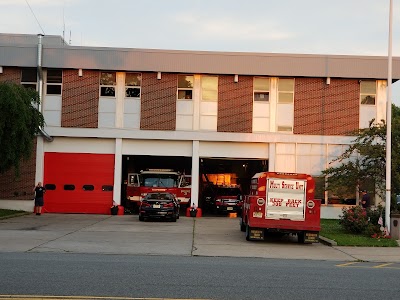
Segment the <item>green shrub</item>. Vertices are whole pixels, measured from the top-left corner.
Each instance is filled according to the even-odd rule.
[[[345,208],[345,206],[342,210],[342,214],[340,217],[339,223],[343,228],[346,231],[352,233],[359,234],[365,232],[367,228],[368,224],[368,220],[367,211],[360,206],[353,206],[355,207]]]

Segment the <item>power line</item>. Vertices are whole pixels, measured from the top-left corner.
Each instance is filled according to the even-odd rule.
[[[45,33],[36,16],[29,3],[28,4],[28,0],[25,0],[25,1],[30,9],[37,22],[39,26],[42,31],[42,32],[45,36]]]

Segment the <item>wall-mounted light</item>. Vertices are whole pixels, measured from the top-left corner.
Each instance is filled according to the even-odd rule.
[[[234,77],[234,82],[237,83],[239,79],[238,78],[238,74],[235,74]]]
[[[326,84],[329,85],[330,83],[330,77],[327,77],[326,80]]]
[[[83,71],[84,70],[80,69],[78,71],[78,76],[81,77],[83,76]]]
[[[0,74],[3,73],[3,68],[4,67],[0,66]]]
[[[160,80],[161,78],[161,72],[158,72],[157,75],[157,79]]]

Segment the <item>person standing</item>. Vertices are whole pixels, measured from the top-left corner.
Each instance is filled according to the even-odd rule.
[[[44,204],[44,194],[46,191],[41,182],[38,182],[33,191],[35,192],[35,204],[34,213],[35,211],[36,215],[41,215],[42,208]]]
[[[370,196],[367,192],[367,190],[362,190],[362,194],[361,205],[364,209],[366,209],[370,207]]]

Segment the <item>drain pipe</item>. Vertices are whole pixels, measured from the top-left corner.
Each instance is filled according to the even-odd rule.
[[[38,110],[42,113],[42,109],[43,89],[43,80],[42,59],[42,51],[43,47],[42,40],[44,35],[42,34],[38,34],[38,46],[37,61],[37,65],[38,85],[38,91],[40,99],[41,100],[38,106]],[[55,139],[49,135],[49,134],[45,132],[43,127],[39,127],[40,134],[49,142],[51,142]]]

